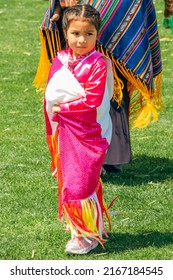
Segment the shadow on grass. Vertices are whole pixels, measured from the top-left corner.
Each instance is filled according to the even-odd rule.
[[[164,182],[165,180],[169,180],[173,179],[173,160],[172,160],[165,158],[155,157],[157,158],[146,156],[147,155],[142,155],[140,156],[136,156],[132,161],[132,163],[123,166],[123,172],[119,173],[110,173],[103,176],[103,182],[110,182],[122,185],[127,185],[134,186],[151,182],[154,183]]]
[[[94,254],[101,255],[105,253],[112,254],[122,253],[126,251],[130,251],[144,249],[150,247],[159,248],[173,244],[173,233],[150,232],[144,232],[142,233],[137,234],[119,233],[109,233],[109,239],[105,244],[105,250],[100,246],[90,253],[92,255]]]
[[[106,244],[106,248],[110,253],[115,252],[121,252],[127,250],[131,250],[145,248],[150,246],[159,247],[157,248],[167,245],[173,244],[173,233],[150,232],[149,232],[145,232],[138,234],[118,233],[120,234],[110,233],[109,236],[109,240]]]

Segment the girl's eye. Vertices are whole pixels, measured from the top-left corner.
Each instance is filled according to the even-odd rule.
[[[78,32],[73,32],[72,34],[76,36],[80,35],[79,34]]]
[[[87,36],[92,36],[94,34],[90,33],[87,33]]]

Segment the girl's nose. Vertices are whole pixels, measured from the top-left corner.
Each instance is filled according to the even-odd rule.
[[[80,44],[81,43],[86,43],[86,40],[85,36],[80,36],[78,40]]]

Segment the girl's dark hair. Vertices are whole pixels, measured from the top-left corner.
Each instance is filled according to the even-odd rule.
[[[64,31],[67,31],[71,21],[76,20],[82,19],[87,20],[93,25],[94,25],[98,33],[100,28],[101,22],[100,15],[98,11],[94,8],[91,6],[87,4],[83,4],[85,5],[76,5],[68,8],[64,11],[63,16],[62,23],[62,27]]]

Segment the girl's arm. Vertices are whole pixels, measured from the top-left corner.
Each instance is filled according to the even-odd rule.
[[[101,58],[100,58],[95,65],[88,80],[85,85],[85,97],[72,101],[67,103],[61,104],[57,107],[57,110],[64,111],[77,110],[81,110],[86,109],[99,107],[102,102],[103,97],[105,90],[106,81],[107,69],[105,61]]]

